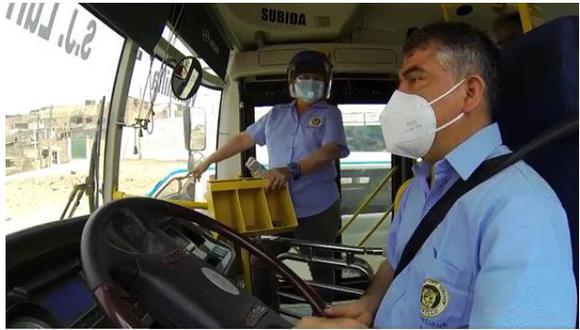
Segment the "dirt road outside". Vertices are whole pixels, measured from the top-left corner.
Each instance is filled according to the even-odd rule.
[[[6,177],[6,201],[5,224],[7,233],[11,233],[19,230],[59,219],[65,207],[74,185],[84,183],[88,172],[89,164],[88,160],[74,160],[68,163],[38,170],[14,174]],[[180,161],[133,160],[122,160],[120,167],[120,175],[119,190],[131,194],[144,195],[150,191],[157,181],[175,169],[186,167],[186,162]],[[75,212],[75,216],[89,214],[88,201],[85,195]]]

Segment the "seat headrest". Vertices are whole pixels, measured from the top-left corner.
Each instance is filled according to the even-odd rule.
[[[554,20],[536,28],[517,39],[501,50],[500,55],[500,102],[495,114],[501,128],[504,139],[512,149],[516,149],[564,119],[578,113],[578,16],[569,16]]]

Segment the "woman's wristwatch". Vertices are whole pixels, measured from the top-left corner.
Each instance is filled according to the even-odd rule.
[[[301,168],[299,164],[294,162],[292,162],[288,164],[288,169],[290,173],[292,180],[297,180],[301,177],[302,173],[301,172]]]

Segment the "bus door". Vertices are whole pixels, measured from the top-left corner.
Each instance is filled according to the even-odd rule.
[[[343,224],[366,198],[376,185],[391,169],[391,154],[386,152],[378,120],[379,115],[396,86],[396,81],[386,76],[351,75],[343,77],[334,76],[331,97],[328,102],[337,106],[342,113],[346,136],[351,153],[348,157],[337,163],[338,172],[337,183],[340,187],[342,202],[341,213],[343,217]],[[240,113],[240,132],[271,110],[274,105],[291,102],[286,76],[274,76],[244,80],[240,85],[240,101],[243,106]],[[356,246],[364,237],[390,205],[392,192],[399,188],[392,186],[393,179],[385,185],[374,199],[362,212],[358,219],[350,228],[337,238],[336,242]],[[243,176],[250,176],[249,172],[243,165],[249,157],[254,157],[261,163],[268,166],[267,146],[257,146],[242,154],[241,164]],[[367,246],[384,246],[389,221],[385,221],[367,242]],[[380,257],[366,256],[375,268],[380,262]]]

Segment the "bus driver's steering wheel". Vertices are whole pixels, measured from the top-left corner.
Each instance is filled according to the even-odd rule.
[[[239,289],[200,258],[179,248],[176,242],[170,239],[162,229],[169,223],[178,224],[179,229],[197,225],[217,233],[222,237],[247,250],[270,265],[298,290],[310,305],[315,315],[322,315],[324,304],[319,295],[284,264],[261,251],[250,242],[216,221],[195,211],[161,200],[138,197],[110,202],[92,214],[83,231],[81,243],[81,259],[87,282],[107,316],[117,327],[139,327],[150,326],[143,320],[152,318],[156,326],[173,328],[182,327],[190,328],[291,327],[290,323],[251,295]],[[146,312],[140,314],[135,307]]]

